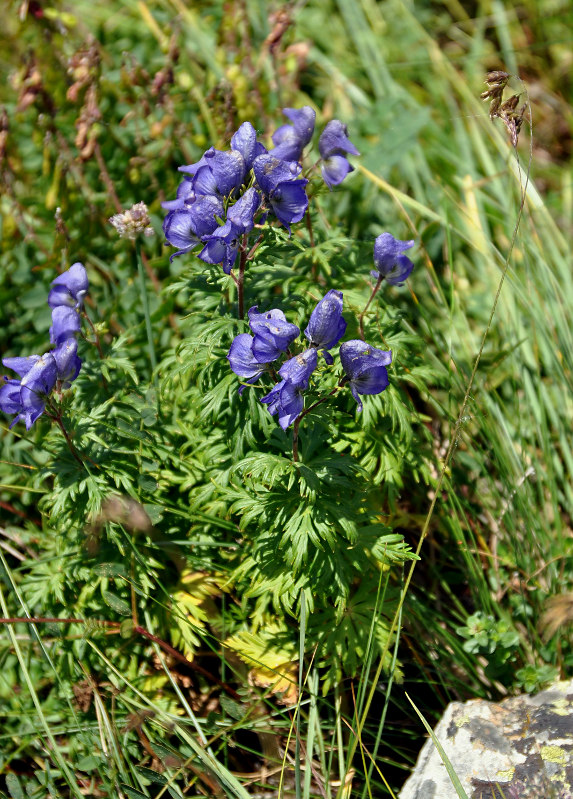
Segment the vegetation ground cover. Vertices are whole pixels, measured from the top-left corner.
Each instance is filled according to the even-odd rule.
[[[425,731],[406,695],[431,723],[449,700],[531,691],[571,672],[571,603],[572,343],[571,12],[568,2],[520,3],[313,2],[303,4],[150,2],[43,4],[8,3],[0,54],[7,79],[0,91],[2,357],[44,353],[51,320],[46,300],[53,277],[81,260],[89,274],[80,375],[62,401],[62,428],[43,416],[29,431],[4,416],[0,470],[1,774],[7,797],[204,795],[393,796],[414,762]],[[332,192],[315,181],[307,224],[286,231],[270,223],[248,271],[246,306],[280,307],[303,330],[320,295],[340,289],[352,339],[370,294],[373,241],[383,230],[415,243],[413,272],[404,288],[385,287],[364,319],[367,341],[393,353],[389,389],[366,400],[360,417],[349,393],[316,408],[301,422],[299,462],[292,458],[292,433],[282,431],[252,390],[239,395],[226,356],[234,336],[249,329],[238,319],[235,286],[217,265],[208,266],[191,254],[174,258],[162,234],[162,202],[175,196],[181,165],[196,162],[210,145],[226,150],[240,123],[251,121],[264,141],[283,122],[282,107],[314,107],[321,124],[341,118],[359,151],[354,172]],[[481,98],[485,73],[504,68],[528,109],[516,149]],[[138,201],[148,205],[155,234],[136,247],[119,238],[107,219]]]

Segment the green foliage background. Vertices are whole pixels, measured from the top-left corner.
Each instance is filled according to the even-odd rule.
[[[183,796],[194,790],[242,797],[267,790],[300,796],[391,796],[416,756],[423,730],[403,697],[406,689],[430,720],[450,698],[495,697],[571,674],[568,594],[571,590],[572,357],[570,33],[569,3],[418,3],[339,0],[301,4],[144,2],[43,4],[8,2],[0,58],[7,78],[1,89],[2,223],[0,352],[11,355],[45,351],[50,318],[45,296],[55,274],[80,259],[91,276],[87,310],[103,347],[101,359],[87,328],[82,371],[66,400],[64,419],[82,461],[81,469],[59,430],[43,419],[29,432],[2,424],[0,473],[1,613],[6,618],[63,619],[4,625],[0,638],[1,772],[6,796]],[[237,125],[250,119],[263,137],[282,122],[280,108],[308,103],[323,119],[343,118],[361,154],[355,172],[337,192],[319,191],[311,208],[315,247],[303,225],[290,239],[273,228],[249,272],[247,306],[276,302],[301,327],[325,288],[342,288],[351,337],[368,295],[373,239],[384,230],[419,244],[408,289],[386,291],[367,322],[367,340],[394,352],[390,389],[368,400],[360,418],[350,397],[336,396],[333,417],[320,406],[302,422],[300,464],[293,463],[290,442],[250,391],[241,400],[224,356],[234,335],[242,331],[231,280],[189,256],[172,261],[161,236],[162,200],[175,195],[179,165],[194,162],[210,144],[224,149]],[[137,201],[147,202],[157,235],[142,245],[159,366],[152,376],[133,247],[118,239],[106,219]],[[511,84],[529,102],[533,126],[524,125],[516,152],[479,98],[486,70],[502,68],[524,79]],[[358,734],[371,758],[357,756]]]

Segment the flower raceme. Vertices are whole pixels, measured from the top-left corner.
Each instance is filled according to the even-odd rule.
[[[23,421],[28,431],[44,411],[48,397],[55,388],[68,389],[79,373],[82,360],[78,357],[76,336],[80,329],[79,313],[88,287],[87,272],[81,263],[74,263],[71,268],[54,280],[47,300],[52,308],[52,325],[49,338],[56,347],[42,356],[10,357],[2,359],[3,365],[17,373],[21,380],[4,377],[5,382],[0,388],[0,411],[15,415],[10,427],[14,426],[18,421]]]
[[[291,426],[304,410],[303,392],[308,388],[310,379],[318,364],[318,352],[322,352],[327,364],[333,366],[334,360],[329,351],[337,345],[345,332],[347,324],[342,315],[343,303],[343,292],[332,289],[315,306],[304,334],[310,343],[310,347],[284,361],[278,370],[279,381],[260,401],[267,405],[271,415],[278,415],[278,421],[283,430]],[[246,333],[235,336],[227,357],[232,370],[247,383],[256,383],[266,372],[274,375],[270,365],[284,354],[300,333],[299,328],[286,320],[283,312],[276,308],[261,314],[255,305],[249,311],[249,324],[253,335]],[[345,375],[339,386],[348,384],[358,404],[358,411],[363,410],[360,395],[381,393],[389,384],[386,367],[391,361],[391,353],[376,349],[360,340],[353,340],[340,345],[340,356]],[[244,384],[238,391],[244,391]]]
[[[316,113],[310,106],[299,108],[284,108],[283,113],[290,122],[279,127],[272,135],[273,148],[269,151],[258,141],[255,129],[250,122],[243,123],[231,138],[230,150],[224,151],[210,147],[197,162],[178,168],[186,176],[177,189],[176,199],[161,203],[168,213],[162,226],[167,241],[177,249],[170,258],[185,254],[201,244],[200,259],[210,264],[221,263],[226,274],[231,274],[241,243],[246,247],[246,236],[256,224],[264,222],[270,213],[290,232],[291,225],[300,222],[308,211],[307,178],[301,176],[301,161],[304,149],[310,142],[314,133]],[[360,154],[348,138],[346,126],[338,120],[331,120],[325,127],[319,142],[324,180],[330,188],[340,183],[353,168],[345,156]]]

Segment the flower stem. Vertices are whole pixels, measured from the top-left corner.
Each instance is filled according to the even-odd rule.
[[[238,298],[238,318],[242,320],[244,316],[244,275],[248,254],[246,250],[246,234],[244,235],[240,255],[239,271],[237,280]]]
[[[293,453],[293,462],[299,462],[298,451],[298,433],[300,424],[304,416],[321,404],[325,402],[339,390],[343,386],[346,381],[346,377],[343,377],[337,386],[330,391],[328,395],[318,400],[310,406],[302,411],[300,415],[295,420],[293,428],[293,443],[292,447]]]
[[[104,361],[104,356],[100,341],[99,336],[94,325],[84,307],[83,314],[91,329],[94,336],[94,341],[89,343],[93,343],[96,347],[101,361]],[[105,390],[108,391],[108,384],[106,379],[103,373],[101,376],[103,385]]]
[[[373,289],[370,297],[365,307],[359,317],[359,333],[360,337],[363,341],[365,340],[363,328],[363,320],[366,313],[371,303],[379,289],[384,278],[382,275],[380,275]]]
[[[151,365],[152,373],[155,373],[157,366],[156,356],[154,347],[148,299],[146,288],[144,270],[141,252],[141,245],[138,237],[135,241],[136,258],[140,283],[141,296],[145,320],[148,343],[149,355]],[[158,381],[155,374],[154,382]]]
[[[73,443],[61,420],[59,414],[45,414],[51,419],[56,422],[63,434],[68,445],[70,451],[72,455],[80,465],[84,469],[85,465]]]

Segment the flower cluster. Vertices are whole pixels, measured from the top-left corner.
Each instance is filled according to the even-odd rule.
[[[116,230],[120,238],[126,238],[134,241],[141,234],[148,237],[153,235],[154,232],[150,222],[148,208],[144,202],[135,203],[130,209],[110,217],[108,221]]]
[[[28,430],[44,411],[47,399],[54,388],[68,389],[79,373],[82,363],[77,354],[77,336],[81,326],[79,315],[88,286],[87,272],[80,262],[73,264],[67,271],[54,280],[48,298],[48,303],[52,309],[52,325],[50,329],[50,341],[56,347],[42,356],[34,355],[26,357],[9,357],[2,360],[3,365],[20,375],[20,380],[4,377],[5,382],[0,388],[0,409],[7,414],[17,414],[10,427],[22,420]]]
[[[211,146],[196,163],[178,168],[187,175],[178,188],[176,199],[161,204],[168,212],[163,225],[165,237],[177,250],[170,258],[184,254],[201,245],[198,257],[206,263],[222,265],[226,274],[230,274],[245,237],[257,223],[263,223],[271,213],[290,233],[290,226],[302,220],[308,208],[307,178],[302,176],[301,162],[304,149],[313,137],[316,113],[308,105],[299,109],[285,108],[283,112],[290,122],[279,127],[271,136],[274,147],[268,150],[257,139],[256,131],[250,122],[244,122],[232,137],[230,151],[220,151]],[[331,120],[320,137],[319,147],[323,161],[323,177],[329,187],[340,183],[352,168],[343,154],[359,154],[347,137],[347,129],[339,120]]]
[[[346,331],[347,323],[342,315],[343,294],[333,288],[318,302],[311,315],[304,334],[310,344],[308,348],[284,361],[278,370],[279,381],[260,401],[266,404],[271,415],[278,414],[278,422],[284,431],[293,424],[304,408],[303,392],[308,388],[311,375],[317,367],[320,352],[329,366],[335,362],[329,351],[337,345]],[[275,309],[259,314],[256,306],[249,310],[249,324],[253,335],[245,333],[235,337],[227,356],[232,370],[247,383],[254,383],[266,372],[275,375],[272,364],[285,353],[300,333],[300,328],[287,321],[282,310]],[[363,409],[359,394],[378,394],[388,386],[388,375],[385,367],[391,362],[391,353],[378,350],[359,340],[342,343],[340,350],[340,356],[345,375],[340,385],[348,384],[358,404],[358,410]]]

